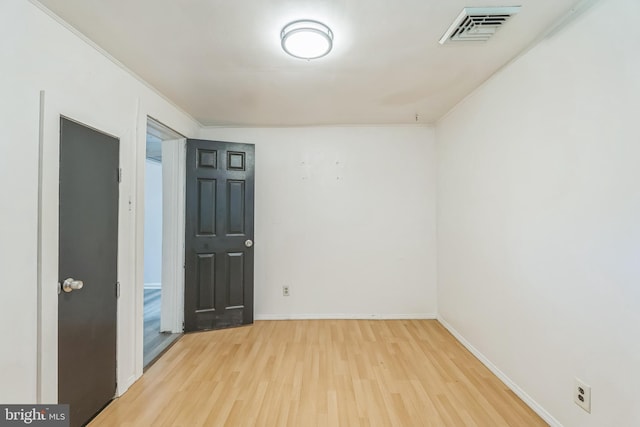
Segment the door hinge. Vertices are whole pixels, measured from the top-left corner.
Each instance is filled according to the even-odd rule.
[[[117,282],[116,285],[116,298],[119,298],[120,296],[120,282]]]
[[[118,168],[117,171],[117,182],[120,183],[122,182],[122,168]]]

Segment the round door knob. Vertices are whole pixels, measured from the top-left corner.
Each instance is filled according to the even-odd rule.
[[[62,287],[63,291],[67,292],[71,292],[74,290],[78,290],[83,288],[83,282],[79,280],[76,280],[72,278],[68,278],[63,282]]]
[[[244,242],[244,243],[247,248],[249,248],[253,246],[253,241],[249,239]]]

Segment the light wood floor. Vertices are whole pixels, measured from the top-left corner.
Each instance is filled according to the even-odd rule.
[[[320,321],[259,321],[252,326],[186,335],[164,354],[123,397],[114,401],[91,423],[91,427],[109,426],[268,426],[448,426],[515,426],[519,427],[542,426],[546,424],[449,334],[437,321],[421,320],[392,321],[324,320]]]

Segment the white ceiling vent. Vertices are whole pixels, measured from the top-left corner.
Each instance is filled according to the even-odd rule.
[[[441,44],[454,41],[486,41],[513,15],[519,12],[521,6],[513,6],[511,7],[492,7],[478,8],[472,7],[464,8],[442,37],[439,42]]]

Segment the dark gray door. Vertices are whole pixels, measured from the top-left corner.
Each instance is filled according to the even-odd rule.
[[[58,316],[58,403],[70,404],[71,426],[82,426],[114,398],[116,387],[116,298],[118,223],[118,180],[119,140],[67,119],[61,118],[60,143],[59,248],[59,280],[62,285],[69,278],[67,291],[61,290],[59,295]]]
[[[253,323],[253,290],[254,186],[254,145],[189,139],[187,143],[186,190],[185,289],[185,332],[222,328]]]

